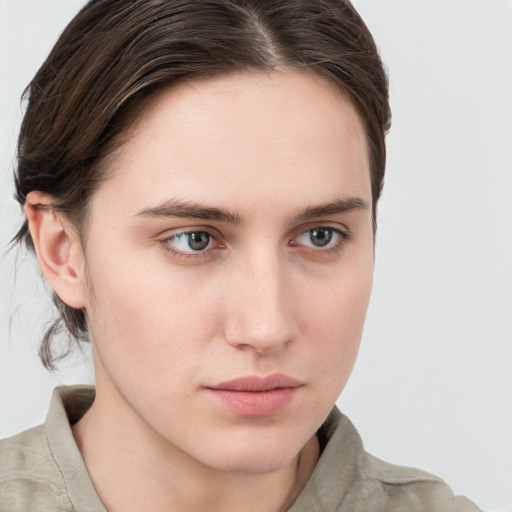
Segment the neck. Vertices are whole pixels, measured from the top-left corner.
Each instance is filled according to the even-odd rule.
[[[73,428],[73,433],[99,496],[110,512],[128,512],[141,510],[198,512],[206,510],[228,512],[278,512],[286,510],[292,505],[312,473],[318,459],[319,451],[316,436],[309,440],[298,455],[289,462],[276,470],[268,473],[236,473],[209,467],[192,458],[148,427],[138,415],[122,400],[114,400],[97,385],[96,399],[90,409]]]

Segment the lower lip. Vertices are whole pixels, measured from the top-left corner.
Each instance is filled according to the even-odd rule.
[[[287,406],[292,400],[299,387],[287,387],[258,392],[246,391],[241,391],[207,388],[206,391],[217,400],[227,407],[230,411],[238,415],[248,417],[265,417],[275,414]]]

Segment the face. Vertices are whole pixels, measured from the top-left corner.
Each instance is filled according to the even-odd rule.
[[[87,317],[95,355],[98,397],[125,416],[145,435],[156,436],[163,444],[206,466],[230,471],[261,472],[273,470],[292,460],[321,425],[347,381],[358,349],[372,283],[373,243],[369,165],[363,127],[350,101],[328,82],[313,76],[290,71],[268,74],[236,75],[187,84],[164,92],[154,99],[132,130],[126,143],[110,159],[111,176],[91,199],[85,255],[88,282]]]

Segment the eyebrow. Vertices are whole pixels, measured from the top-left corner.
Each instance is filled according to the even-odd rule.
[[[151,217],[166,217],[189,218],[196,219],[211,220],[235,224],[240,224],[243,218],[238,213],[215,207],[209,207],[192,202],[182,201],[175,199],[170,199],[161,204],[151,207],[146,208],[137,213],[136,216]]]
[[[229,223],[234,224],[241,224],[243,220],[242,216],[237,212],[232,212],[228,210],[215,207],[209,207],[193,202],[170,199],[158,205],[147,207],[137,213],[136,216],[149,217],[157,217],[166,218],[170,217],[209,220]],[[301,220],[305,220],[322,216],[326,216],[349,212],[355,210],[363,210],[368,208],[367,202],[360,198],[356,197],[341,198],[321,205],[308,207],[298,213],[297,218]]]
[[[347,197],[334,200],[334,201],[321,205],[309,207],[299,213],[298,217],[301,219],[309,219],[322,216],[326,216],[344,213],[355,210],[364,210],[368,208],[368,203],[362,199],[357,197]]]

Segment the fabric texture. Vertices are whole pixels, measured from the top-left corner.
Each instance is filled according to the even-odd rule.
[[[468,499],[454,496],[446,484],[435,476],[417,469],[388,464],[365,452],[361,439],[351,422],[335,408],[317,433],[322,453],[314,472],[289,512],[480,512],[479,508]],[[45,424],[0,441],[0,512],[107,512],[96,492],[73,436],[70,425],[79,420],[94,400],[94,387],[71,386],[58,388],[54,391]]]

